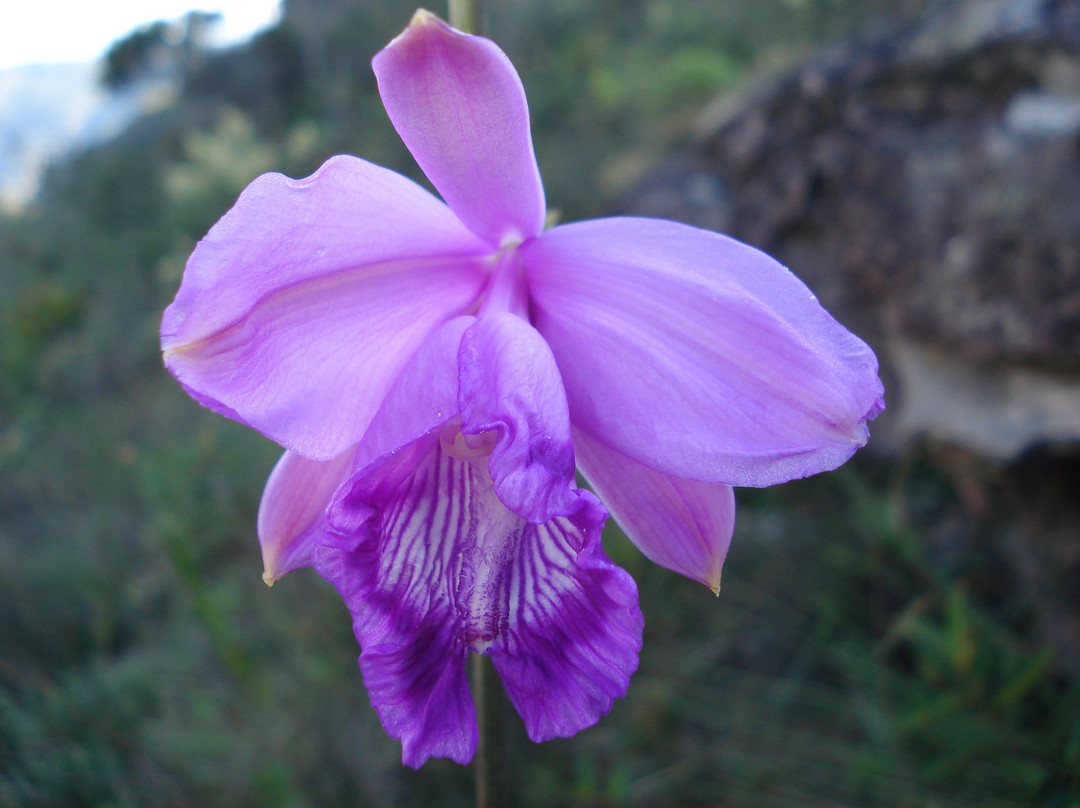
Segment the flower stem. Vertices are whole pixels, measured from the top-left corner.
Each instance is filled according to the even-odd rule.
[[[485,0],[449,0],[449,21],[452,26],[465,33],[484,34],[484,12]]]
[[[503,701],[498,690],[498,681],[489,657],[475,652],[472,656],[473,695],[476,706],[479,731],[479,743],[475,761],[476,783],[476,808],[507,808],[509,804],[509,779],[506,764],[505,750],[506,742],[505,735]]]

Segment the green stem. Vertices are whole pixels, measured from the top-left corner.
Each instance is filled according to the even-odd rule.
[[[485,30],[484,18],[485,0],[449,0],[449,21],[452,26],[463,32],[475,34],[483,34]]]
[[[498,680],[491,662],[485,655],[472,653],[473,695],[476,706],[479,732],[479,743],[475,762],[476,782],[476,808],[507,808],[509,804],[509,780],[505,756],[506,746],[503,703],[498,688]]]

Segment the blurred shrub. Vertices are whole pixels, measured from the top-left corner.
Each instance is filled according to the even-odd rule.
[[[255,175],[271,169],[306,176],[332,151],[344,150],[416,173],[380,108],[368,61],[408,21],[412,2],[293,4],[284,24],[247,47],[195,66],[183,103],[138,124],[115,143],[54,167],[39,200],[18,216],[0,218],[0,780],[0,806],[314,806],[467,805],[472,800],[469,770],[436,760],[417,773],[401,768],[398,745],[383,734],[360,683],[348,614],[336,594],[309,572],[295,572],[269,590],[262,584],[254,524],[261,485],[279,450],[253,432],[196,407],[160,367],[157,326],[193,245]],[[508,725],[521,806],[705,805],[1070,806],[1080,804],[1080,691],[1030,637],[1023,606],[1007,596],[1007,578],[971,553],[955,564],[936,555],[930,534],[969,529],[950,481],[918,464],[906,477],[863,460],[838,474],[765,491],[740,492],[740,523],[720,598],[647,563],[615,530],[604,540],[612,557],[638,579],[647,621],[645,650],[629,694],[600,725],[570,740],[531,746],[515,718]],[[631,154],[640,166],[684,131],[685,117],[710,94],[850,28],[853,20],[909,5],[899,0],[764,0],[756,4],[697,0],[546,0],[492,8],[492,30],[524,75],[550,201],[572,218],[603,213],[611,168]]]
[[[221,112],[215,127],[208,131],[194,131],[183,139],[181,158],[163,168],[165,193],[169,204],[170,221],[174,229],[183,233],[204,233],[235,201],[241,190],[257,176],[265,172],[276,171],[292,176],[307,176],[321,163],[322,149],[318,125],[309,120],[303,120],[290,127],[282,136],[272,141],[260,137],[251,118],[238,108],[228,107]],[[177,277],[168,279],[170,284],[180,282]]]

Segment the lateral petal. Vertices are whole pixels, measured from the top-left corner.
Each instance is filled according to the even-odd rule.
[[[422,9],[415,14],[407,29],[374,57],[373,65],[383,103],[393,124],[425,174],[461,220],[478,235],[495,245],[518,242],[541,232],[546,213],[543,189],[533,150],[526,97],[520,79],[506,55],[492,41],[458,31]]]
[[[489,468],[495,490],[506,507],[531,523],[542,523],[556,515],[566,515],[578,507],[574,487],[574,459],[566,397],[555,361],[544,339],[531,325],[511,313],[499,312],[481,316],[465,334],[460,349],[460,396],[463,433],[470,436],[494,430],[498,437],[489,457]]]
[[[484,285],[486,245],[465,229],[447,207],[408,179],[357,158],[336,157],[309,178],[295,181],[274,173],[257,178],[199,244],[189,260],[179,292],[162,319],[162,343],[166,366],[200,403],[255,428],[295,452],[320,461],[331,459],[358,442],[396,374],[433,329],[473,304]]]
[[[729,486],[682,479],[668,475],[630,459],[580,430],[574,430],[574,445],[579,469],[627,536],[647,558],[660,565],[704,584],[715,592],[719,592],[722,566],[729,548],[734,528],[735,504],[733,489]]]
[[[678,478],[741,486],[765,486],[837,467],[868,440],[867,422],[884,408],[874,352],[827,314],[804,284],[767,255],[725,236],[675,223],[652,219],[612,218],[560,226],[521,246],[533,304],[533,321],[552,349],[564,382],[574,424],[637,462]]]
[[[348,451],[329,461],[317,461],[286,451],[276,464],[267,481],[258,511],[257,528],[264,564],[264,581],[271,584],[288,572],[309,564],[311,551],[325,526],[325,509],[337,488],[348,477],[354,452]]]

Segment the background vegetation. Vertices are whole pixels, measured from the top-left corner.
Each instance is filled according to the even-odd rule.
[[[411,2],[287,3],[285,21],[242,49],[183,60],[185,91],[176,106],[141,121],[117,141],[54,167],[35,203],[0,224],[0,806],[289,806],[469,805],[471,772],[441,760],[414,772],[400,766],[398,744],[383,735],[359,680],[348,616],[334,591],[309,571],[294,573],[270,590],[263,585],[254,527],[260,488],[279,450],[258,435],[197,407],[161,368],[156,329],[193,245],[252,177],[271,169],[304,176],[332,153],[346,151],[416,174],[379,105],[368,61],[409,20]],[[1080,805],[1080,688],[1032,636],[1028,607],[1011,595],[999,559],[983,551],[958,487],[926,453],[915,451],[898,464],[861,457],[838,473],[768,490],[740,492],[740,519],[721,597],[644,562],[615,528],[604,540],[610,554],[639,580],[647,623],[645,651],[628,695],[598,727],[569,740],[535,746],[511,723],[511,755],[522,806],[1073,806]],[[820,43],[916,10],[921,3],[883,0],[534,0],[494,11],[491,30],[523,73],[549,199],[569,219],[600,214],[684,130],[690,115],[714,94],[799,57]],[[112,64],[111,82],[134,66]]]

